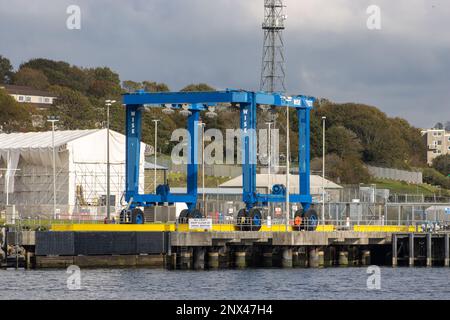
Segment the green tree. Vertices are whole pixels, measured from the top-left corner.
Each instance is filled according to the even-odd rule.
[[[22,104],[17,102],[4,90],[0,88],[0,123],[1,131],[9,133],[9,132],[20,131],[27,131],[32,129],[31,122],[30,114],[28,108]]]
[[[17,73],[14,74],[13,79],[13,84],[24,86],[28,86],[39,90],[43,90],[49,88],[49,83],[47,78],[43,72],[41,71],[26,67],[20,69]]]
[[[439,172],[445,176],[449,176],[450,174],[450,154],[445,154],[447,155],[441,155],[435,158],[432,163],[432,167]]]
[[[64,87],[55,86],[50,88],[51,92],[57,95],[58,98],[54,107],[50,110],[50,114],[59,116],[60,120],[59,125],[66,130],[87,129],[92,129],[96,127],[98,116],[98,114],[87,97],[86,97],[80,92]]]
[[[423,177],[423,181],[426,183],[433,185],[440,186],[446,189],[450,189],[450,178],[445,176],[436,170],[432,168],[426,168],[422,170]]]
[[[143,81],[142,84],[142,88],[147,92],[169,92],[170,90],[168,86],[164,83],[160,83],[149,81]]]
[[[0,83],[6,84],[10,82],[13,74],[13,67],[11,64],[10,60],[0,55]]]
[[[326,177],[331,180],[339,184],[352,184],[367,183],[370,179],[370,175],[367,169],[362,162],[362,161],[356,158],[348,158],[344,159],[336,154],[327,154],[325,158],[326,169]],[[311,170],[314,172],[322,172],[322,158],[314,158],[311,162]]]
[[[356,134],[352,131],[342,126],[333,126],[326,131],[326,149],[327,153],[334,153],[343,158],[352,158],[361,159],[361,153],[363,149],[360,141]]]
[[[180,91],[185,92],[194,92],[211,91],[215,91],[215,89],[207,84],[203,83],[198,83],[200,84],[191,84],[185,87]]]
[[[129,80],[127,80],[122,82],[122,88],[128,93],[132,93],[140,89],[142,89],[142,83]]]

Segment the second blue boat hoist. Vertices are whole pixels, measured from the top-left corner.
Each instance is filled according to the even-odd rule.
[[[299,194],[290,194],[289,203],[300,203],[303,207],[295,213],[295,225],[300,229],[314,230],[317,223],[317,215],[315,211],[309,208],[312,202],[310,191],[310,112],[316,99],[306,96],[286,96],[274,93],[227,90],[216,92],[186,92],[148,93],[140,91],[123,95],[123,103],[126,109],[126,191],[125,198],[129,207],[121,212],[121,221],[129,221],[133,223],[143,223],[143,212],[138,207],[146,207],[183,202],[189,207],[181,213],[179,219],[202,218],[204,214],[196,208],[198,195],[198,145],[200,112],[218,104],[238,107],[240,111],[240,126],[243,133],[241,139],[242,153],[243,201],[246,206],[239,211],[237,217],[237,227],[242,230],[257,230],[261,227],[262,215],[258,208],[267,206],[269,202],[286,203],[286,190],[283,185],[274,185],[271,194],[259,194],[256,189],[257,153],[256,134],[245,134],[249,132],[256,133],[257,119],[257,109],[259,105],[271,106],[272,108],[287,107],[297,110],[298,122],[299,146],[298,150],[299,166]],[[158,186],[155,194],[139,194],[139,172],[142,120],[142,113],[145,107],[158,107],[189,110],[188,123],[187,127],[190,134],[188,145],[187,194],[171,194],[168,184]]]

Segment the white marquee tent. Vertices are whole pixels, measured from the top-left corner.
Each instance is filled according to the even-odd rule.
[[[107,153],[106,148],[107,130],[103,129],[93,130],[55,131],[57,205],[67,209],[75,206],[99,205],[102,198],[106,196]],[[53,203],[53,153],[52,132],[39,132],[35,133],[22,133],[0,134],[0,181],[4,186],[1,199],[5,201],[7,188],[9,191],[9,203],[28,206],[49,205]],[[110,130],[110,141],[111,195],[115,197],[115,202],[111,204],[120,207],[125,187],[125,161],[126,139],[124,135]],[[144,160],[145,144],[141,144],[140,170],[140,189],[143,190],[144,182]]]

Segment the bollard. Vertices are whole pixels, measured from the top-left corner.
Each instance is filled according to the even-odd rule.
[[[308,256],[304,246],[300,248],[298,248],[297,253],[297,263],[293,265],[295,266],[293,267],[299,267],[304,268],[308,267]]]
[[[348,251],[340,251],[339,254],[338,263],[340,267],[347,267],[349,263],[348,256]]]
[[[204,270],[205,266],[205,249],[202,247],[198,247],[194,249],[194,269],[197,270]]]
[[[219,253],[215,251],[212,251],[208,252],[208,268],[211,269],[218,269],[219,267]]]
[[[190,250],[188,249],[187,251],[183,251],[180,253],[178,253],[177,258],[179,257],[179,261],[178,266],[180,270],[188,270],[192,268],[192,254]]]
[[[313,247],[309,249],[309,267],[312,268],[318,268],[319,266],[319,258],[317,249]]]
[[[264,248],[262,261],[263,267],[269,268],[273,267],[273,249],[270,247],[266,248]]]
[[[444,247],[445,251],[444,265],[445,267],[449,267],[450,265],[450,254],[449,250],[450,244],[449,237],[450,239],[450,234],[447,233],[445,236],[445,243]]]
[[[371,254],[370,250],[363,250],[361,256],[361,265],[366,266],[372,265],[371,264]]]
[[[330,246],[325,249],[324,262],[324,266],[327,267],[332,267],[335,263],[335,248]]]
[[[408,258],[409,265],[410,267],[414,267],[415,260],[415,256],[414,239],[414,234],[412,233],[410,234],[409,235],[409,260]]]
[[[393,267],[397,267],[398,263],[398,259],[397,242],[397,236],[398,235],[394,234],[392,236],[392,265]]]
[[[235,267],[238,268],[245,268],[247,267],[246,252],[244,251],[235,251]]]
[[[293,266],[292,248],[284,248],[282,252],[282,267],[285,268],[292,268]]]
[[[426,244],[427,242],[427,248],[426,253],[427,251],[426,266],[428,267],[432,267],[432,234],[430,233],[427,234],[427,239]]]

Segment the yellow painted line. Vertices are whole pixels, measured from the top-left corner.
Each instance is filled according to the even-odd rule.
[[[321,232],[334,232],[336,228],[335,227],[334,225],[319,225],[318,227],[317,225],[316,231]]]
[[[161,232],[165,231],[192,232],[206,232],[202,229],[196,230],[189,230],[189,224],[181,224],[177,226],[173,223],[161,224],[146,224],[142,225],[120,224],[70,224],[52,225],[50,230],[62,232],[64,231],[81,232]],[[361,225],[352,227],[354,232],[407,232],[422,232],[422,228],[413,226],[393,226],[371,225]],[[212,230],[216,232],[232,232],[238,230],[233,224],[214,224]],[[270,226],[264,225],[260,228],[260,232],[286,232],[286,225],[274,225]],[[335,225],[319,225],[316,230],[316,232],[332,232],[336,230]],[[287,232],[293,232],[292,226],[289,226]]]
[[[74,224],[72,225],[52,225],[51,231],[60,231],[58,232],[67,231],[90,232],[152,232],[171,231],[175,231],[175,226],[172,224],[150,224],[138,225],[116,224]]]
[[[400,232],[422,232],[421,228],[420,227],[410,226],[393,226],[371,225],[360,225],[358,226],[354,226],[353,230],[356,232],[393,232],[391,233]]]

